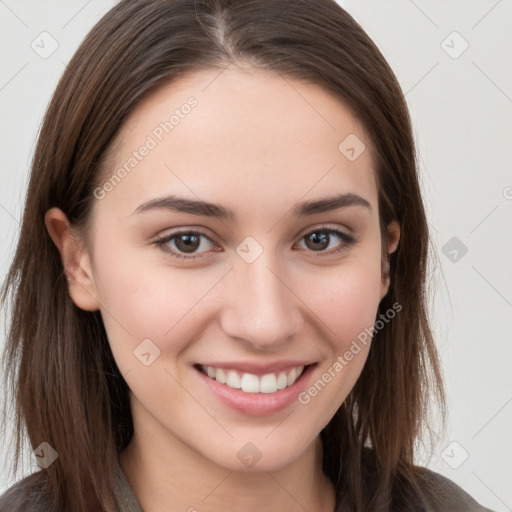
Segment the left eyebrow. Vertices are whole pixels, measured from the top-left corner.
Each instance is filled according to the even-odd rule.
[[[369,202],[361,196],[353,193],[346,194],[343,194],[329,198],[320,199],[320,200],[302,202],[297,204],[292,211],[292,215],[295,217],[306,216],[352,206],[363,206],[372,212],[372,208]]]
[[[197,215],[217,218],[232,221],[236,221],[236,213],[232,209],[218,204],[184,198],[171,195],[166,197],[153,199],[140,205],[133,213],[140,213],[155,209],[164,209]],[[297,204],[291,211],[292,217],[301,217],[353,206],[362,206],[372,212],[372,208],[369,202],[359,195],[352,193],[347,193],[327,198],[310,201],[304,201]]]

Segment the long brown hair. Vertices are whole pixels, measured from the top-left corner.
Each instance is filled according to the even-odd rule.
[[[377,316],[399,303],[403,310],[374,335],[366,364],[352,391],[321,434],[324,449],[323,470],[336,488],[337,510],[385,511],[409,504],[422,507],[421,469],[414,465],[415,442],[426,431],[432,435],[429,412],[431,400],[437,397],[445,426],[445,399],[439,361],[428,320],[426,269],[429,250],[428,229],[418,181],[415,149],[408,109],[397,79],[376,46],[352,17],[333,0],[123,0],[107,13],[90,32],[67,66],[47,110],[35,151],[17,251],[3,287],[2,304],[13,305],[4,358],[6,388],[13,396],[16,435],[14,468],[17,472],[25,432],[34,448],[46,441],[59,453],[57,462],[31,476],[30,485],[40,485],[54,511],[88,512],[111,509],[116,459],[133,435],[129,390],[113,359],[100,313],[80,310],[71,300],[60,256],[46,229],[43,215],[52,207],[63,209],[74,228],[85,237],[89,232],[94,189],[109,170],[105,164],[107,152],[125,119],[145,96],[182,75],[200,69],[221,69],[238,60],[320,86],[336,95],[365,126],[374,152],[384,256],[388,223],[397,219],[401,229],[400,244],[389,260],[390,289],[380,304]]]

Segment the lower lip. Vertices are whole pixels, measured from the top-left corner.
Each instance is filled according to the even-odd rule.
[[[252,416],[264,416],[276,413],[286,408],[296,401],[299,394],[305,389],[309,376],[316,365],[316,363],[306,367],[303,372],[293,385],[273,393],[246,393],[239,389],[232,388],[209,377],[198,369],[194,368],[208,388],[216,395],[221,402],[242,413]]]

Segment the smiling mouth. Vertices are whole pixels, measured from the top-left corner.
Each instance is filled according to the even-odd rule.
[[[211,366],[199,365],[195,365],[195,368],[205,375],[214,380],[231,388],[254,394],[259,393],[271,394],[276,393],[293,385],[310,365],[294,367],[288,370],[284,371],[270,373],[260,376],[253,374],[232,369],[216,368]]]

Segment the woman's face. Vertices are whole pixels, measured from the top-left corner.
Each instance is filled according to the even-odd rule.
[[[388,288],[381,271],[381,239],[374,167],[367,136],[345,106],[321,88],[268,72],[230,67],[224,71],[199,71],[159,90],[141,103],[124,125],[111,154],[107,175],[95,191],[92,242],[82,264],[90,279],[70,288],[76,304],[85,309],[100,309],[114,357],[131,390],[135,425],[162,443],[181,443],[206,459],[224,467],[241,470],[274,470],[296,459],[315,440],[351,391],[365,363],[370,343],[361,334],[374,325],[378,305]],[[294,368],[306,367],[294,384]]]

